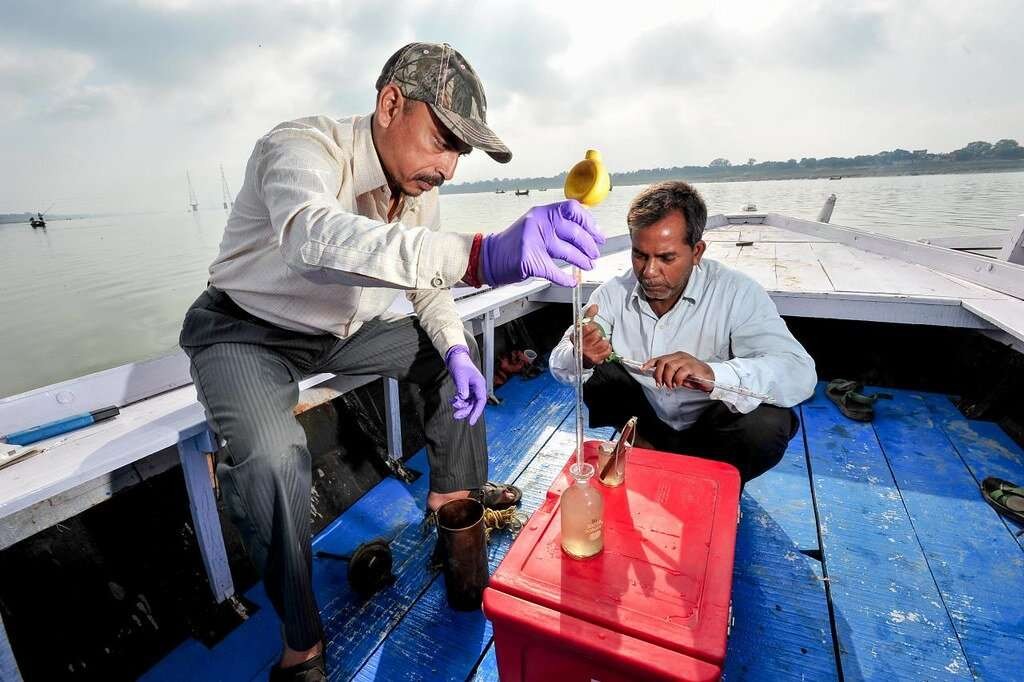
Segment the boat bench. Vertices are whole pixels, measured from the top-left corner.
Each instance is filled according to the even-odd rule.
[[[194,527],[213,597],[219,603],[235,594],[213,491],[210,453],[217,449],[189,375],[188,358],[181,352],[158,359],[126,365],[0,400],[0,435],[112,405],[120,407],[119,417],[35,444],[41,451],[0,470],[0,550],[109,498],[116,491],[180,463],[184,475]],[[545,305],[527,300],[529,296],[550,286],[546,281],[535,280],[483,291],[465,288],[455,290],[458,311],[472,333],[484,335],[482,358],[489,396],[493,394],[495,328]],[[320,374],[303,379],[297,412],[307,410],[379,378]],[[386,429],[389,455],[401,459],[401,432],[397,380],[385,379]],[[20,679],[2,621],[0,621],[0,679]],[[394,314],[411,314],[409,302],[402,298],[390,311]]]

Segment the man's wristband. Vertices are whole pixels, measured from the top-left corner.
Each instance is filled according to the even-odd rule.
[[[481,254],[483,238],[483,233],[477,233],[474,237],[471,248],[467,270],[463,278],[463,282],[473,287],[478,288],[483,285],[478,276]]]

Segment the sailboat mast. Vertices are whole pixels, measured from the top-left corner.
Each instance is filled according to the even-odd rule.
[[[187,187],[188,187],[189,204],[192,212],[198,212],[198,203],[191,181],[189,172],[186,170]]]
[[[230,197],[231,197],[222,163],[220,169],[222,183],[223,203],[223,208],[226,210],[233,206],[233,202]]]

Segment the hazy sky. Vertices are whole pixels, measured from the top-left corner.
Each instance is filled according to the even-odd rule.
[[[185,168],[191,171],[201,204],[220,203],[219,164],[223,164],[234,192],[255,139],[280,121],[321,112],[336,117],[372,111],[375,79],[389,54],[411,40],[449,41],[464,54],[482,77],[489,100],[489,122],[515,153],[512,163],[501,167],[479,152],[461,161],[455,181],[507,176],[551,175],[569,167],[587,147],[600,148],[612,170],[707,163],[720,155],[742,164],[750,156],[760,160],[868,153],[899,147],[948,151],[975,139],[1024,138],[1024,98],[1020,68],[1021,0],[983,0],[971,3],[903,0],[855,3],[794,1],[716,2],[356,2],[211,2],[184,0],[144,0],[140,2],[5,1],[0,17],[0,212],[43,209],[56,199],[53,212],[167,210],[185,208]]]

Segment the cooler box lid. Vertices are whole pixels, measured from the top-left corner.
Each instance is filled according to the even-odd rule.
[[[643,641],[722,666],[725,656],[740,488],[739,472],[728,464],[685,456],[634,448],[627,463],[626,483],[613,489],[591,481],[605,496],[604,549],[597,557],[579,561],[566,556],[560,548],[560,494],[572,483],[568,470],[575,457],[571,457],[550,488],[543,504],[530,518],[489,583],[489,587]],[[487,613],[496,622],[501,614]]]

